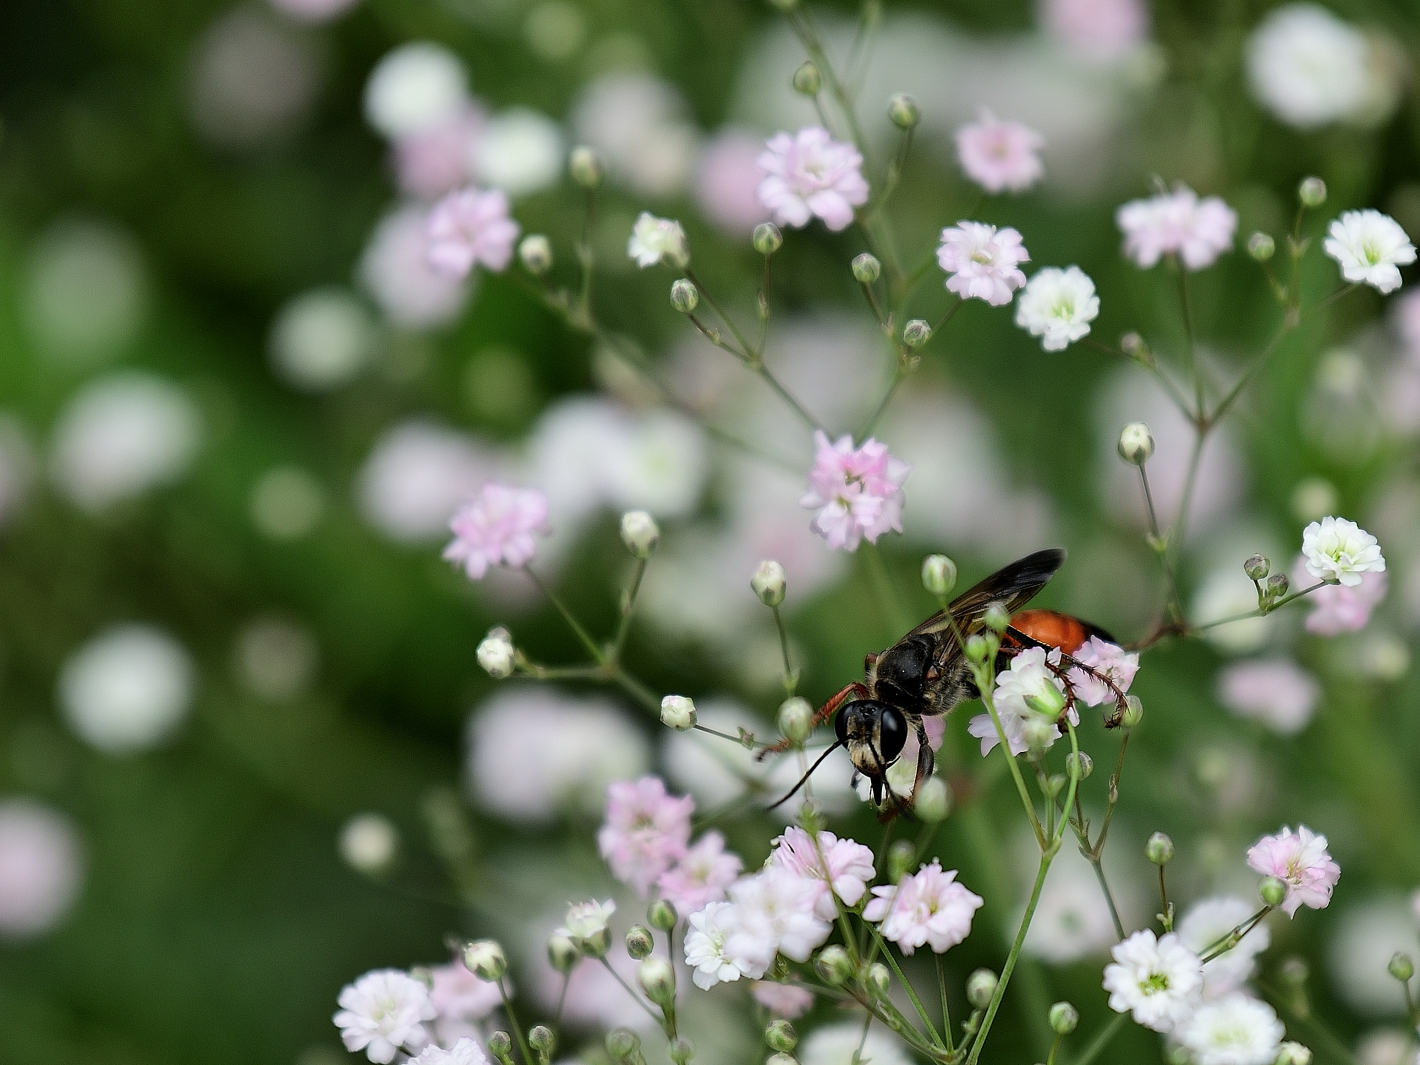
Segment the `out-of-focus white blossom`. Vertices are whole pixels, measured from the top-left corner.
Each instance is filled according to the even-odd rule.
[[[796,1048],[796,1056],[803,1065],[852,1065],[856,1061],[870,1062],[874,1065],[911,1065],[912,1058],[897,1038],[876,1026],[869,1029],[865,1036],[862,1022],[855,1020],[818,1027]]]
[[[374,355],[377,338],[376,327],[368,310],[353,294],[343,288],[327,287],[308,291],[294,298],[281,309],[271,327],[268,345],[274,371],[287,383],[303,391],[318,392],[336,388],[350,381],[366,367]]]
[[[474,496],[482,485],[499,473],[502,463],[498,456],[470,436],[424,419],[413,419],[388,428],[375,443],[357,478],[357,502],[364,518],[383,534],[398,542],[411,543],[440,536],[448,530],[448,522],[461,504]]]
[[[1037,6],[1040,22],[1045,30],[1077,54],[1093,61],[1102,63],[1116,61],[1127,55],[1147,38],[1150,21],[1148,6],[1143,0],[1040,0]]]
[[[1281,657],[1243,661],[1229,666],[1218,675],[1218,700],[1229,710],[1238,716],[1259,721],[1281,735],[1292,735],[1304,729],[1311,719],[1321,694],[1320,685],[1314,676],[1289,659]]]
[[[195,43],[190,69],[189,112],[198,132],[215,145],[227,149],[249,149],[280,138],[292,132],[309,111],[319,84],[319,60],[311,42],[264,10],[248,7],[233,7],[217,18]]]
[[[69,819],[55,810],[28,799],[12,797],[0,802],[0,938],[22,939],[40,935],[58,925],[78,895],[83,871],[83,854],[80,841]]]
[[[1311,129],[1360,116],[1373,90],[1369,45],[1364,35],[1317,3],[1291,3],[1272,10],[1259,25],[1247,42],[1247,72],[1253,96],[1280,120],[1299,129]]]
[[[1181,912],[1176,927],[1179,937],[1188,948],[1201,957],[1235,929],[1246,924],[1257,913],[1257,904],[1232,896],[1214,896],[1200,900]],[[1256,958],[1270,946],[1270,932],[1265,924],[1258,924],[1247,932],[1236,946],[1203,964],[1203,995],[1205,999],[1216,1000],[1239,990],[1252,976],[1256,968]]]
[[[364,813],[351,818],[341,829],[338,842],[342,859],[354,869],[367,875],[377,875],[388,869],[396,857],[398,846],[398,833],[393,823],[384,815],[376,813]]]
[[[1395,895],[1378,895],[1360,899],[1339,913],[1327,936],[1325,955],[1327,984],[1353,1009],[1368,1017],[1400,1017],[1404,1010],[1404,999],[1397,982],[1387,971],[1387,964],[1396,950],[1413,951],[1417,932],[1417,915],[1404,899]]]
[[[384,217],[375,228],[360,259],[359,276],[365,289],[392,325],[414,330],[435,328],[447,324],[460,314],[469,297],[470,287],[466,280],[441,274],[429,265],[427,256],[426,211],[420,207],[411,205],[397,209]]]
[[[561,177],[566,151],[561,126],[544,114],[527,107],[512,107],[491,117],[470,150],[472,171],[483,184],[502,190],[515,199],[542,191],[555,185]]]
[[[1197,1065],[1272,1065],[1286,1030],[1271,1006],[1243,993],[1235,993],[1217,1001],[1205,1003],[1174,1031],[1178,1040],[1189,1051]]]
[[[319,649],[315,638],[308,629],[279,617],[260,617],[247,624],[238,635],[234,656],[236,669],[240,679],[255,695],[270,702],[287,702],[299,697],[308,689],[314,678],[319,664]]]
[[[166,633],[146,625],[128,624],[108,629],[82,646],[66,661],[59,678],[59,701],[69,724],[80,737],[98,749],[111,754],[125,754],[153,747],[173,733],[190,708],[196,672],[188,652]]]
[[[467,75],[461,59],[444,46],[429,41],[416,41],[401,45],[384,56],[371,72],[364,89],[364,111],[369,124],[385,136],[393,139],[417,133],[450,119],[460,111],[467,97]]]
[[[688,109],[678,90],[666,81],[643,74],[619,72],[602,76],[587,86],[573,112],[572,124],[577,140],[592,147],[605,161],[610,175],[639,195],[655,197],[671,196],[684,188],[693,166],[698,138],[694,127],[686,118]]]
[[[297,466],[277,466],[263,473],[253,485],[249,502],[249,511],[253,523],[260,532],[274,540],[283,541],[295,540],[312,533],[325,513],[326,501],[323,485],[309,472]]]
[[[22,310],[27,327],[44,350],[70,362],[91,362],[117,353],[130,342],[146,316],[148,294],[141,250],[129,232],[106,220],[69,216],[56,221],[40,234],[30,251],[25,273]]]

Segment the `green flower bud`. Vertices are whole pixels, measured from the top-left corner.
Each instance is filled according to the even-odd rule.
[[[671,694],[664,696],[661,702],[660,719],[663,724],[677,731],[684,731],[694,727],[696,723],[697,713],[693,700],[684,696]]]
[[[495,1031],[489,1036],[487,1044],[489,1051],[501,1065],[512,1065],[512,1038],[506,1031]]]
[[[1413,961],[1410,956],[1402,952],[1395,952],[1388,964],[1388,971],[1394,978],[1403,983],[1407,983],[1414,976],[1415,968]]]
[[[958,574],[956,564],[947,556],[940,554],[932,554],[924,558],[922,568],[922,581],[925,589],[931,594],[940,598],[949,594],[956,585]]]
[[[990,653],[988,642],[983,635],[978,633],[967,637],[965,645],[965,651],[969,660],[978,664],[984,662],[988,657]]]
[[[549,1027],[542,1025],[536,1025],[528,1031],[528,1041],[531,1047],[545,1057],[550,1057],[556,1046],[556,1036]]]
[[[1282,573],[1277,573],[1269,576],[1264,587],[1264,593],[1270,599],[1281,599],[1288,593],[1290,584],[1288,577]]]
[[[493,982],[499,981],[507,971],[507,960],[502,948],[496,941],[486,939],[466,944],[463,953],[463,960],[467,969],[486,981]]]
[[[1147,859],[1152,863],[1159,866],[1165,865],[1175,857],[1175,848],[1173,842],[1169,836],[1162,832],[1154,832],[1146,842],[1145,851]]]
[[[790,1054],[779,1052],[771,1055],[766,1061],[766,1065],[799,1065],[798,1060]]]
[[[886,965],[882,963],[874,963],[868,969],[865,975],[865,984],[874,995],[878,997],[886,996],[890,985],[891,975]]]
[[[695,310],[699,302],[699,295],[698,290],[694,283],[684,277],[673,282],[670,291],[670,300],[674,309],[683,314],[689,314]]]
[[[814,713],[810,704],[804,698],[795,696],[785,700],[781,705],[778,712],[778,725],[782,734],[796,744],[804,743],[811,732]]]
[[[694,1045],[689,1039],[683,1036],[679,1036],[668,1045],[667,1054],[676,1065],[685,1065],[694,1054]]]
[[[638,960],[644,959],[650,955],[654,948],[654,941],[650,930],[640,925],[634,925],[628,930],[625,940],[627,951],[631,958]]]
[[[1269,234],[1262,232],[1254,232],[1250,237],[1247,243],[1247,251],[1252,258],[1259,262],[1267,262],[1275,255],[1275,241]]]
[[[794,72],[791,83],[795,91],[805,96],[811,97],[815,96],[820,92],[822,85],[822,79],[818,69],[811,61],[805,61]]]
[[[910,840],[900,839],[893,842],[889,849],[887,859],[887,874],[890,882],[896,883],[916,862],[916,847]]]
[[[873,255],[865,252],[856,256],[852,261],[851,267],[854,278],[862,284],[871,284],[879,278],[881,271],[880,261]]]
[[[774,1051],[786,1054],[792,1053],[797,1044],[797,1035],[794,1028],[790,1022],[784,1019],[777,1019],[767,1026],[764,1034],[766,1044]]]
[[[600,158],[590,146],[580,145],[573,148],[569,155],[568,171],[573,181],[584,188],[593,189],[599,186],[603,178],[604,169]]]
[[[1280,1044],[1277,1056],[1274,1060],[1274,1065],[1311,1065],[1313,1055],[1309,1048],[1299,1043],[1292,1041],[1286,1041]]]
[[[634,557],[641,560],[648,560],[658,544],[660,533],[658,525],[649,513],[643,510],[631,510],[623,514],[620,523],[620,532],[623,543]]]
[[[966,985],[966,994],[969,1004],[977,1009],[985,1009],[989,1004],[996,990],[998,982],[997,974],[986,968],[978,968],[969,975]]]
[[[1061,1001],[1051,1005],[1048,1015],[1049,1024],[1052,1031],[1058,1035],[1067,1035],[1074,1031],[1078,1025],[1079,1015],[1075,1007],[1069,1002]]]
[[[758,253],[767,257],[772,255],[782,247],[783,239],[780,229],[773,222],[765,222],[757,225],[753,232],[752,242],[755,249]]]
[[[1245,573],[1251,580],[1260,581],[1268,577],[1270,570],[1270,560],[1259,554],[1255,554],[1247,559],[1243,565]]]
[[[786,593],[786,576],[783,566],[775,560],[764,560],[759,565],[751,579],[751,586],[756,595],[766,606],[777,607],[783,603]]]
[[[1121,718],[1121,725],[1126,728],[1135,728],[1142,720],[1143,712],[1142,701],[1136,696],[1131,694],[1126,696],[1126,709]]]
[[[920,121],[920,110],[915,100],[911,95],[904,93],[897,93],[890,98],[887,113],[892,123],[904,131],[914,129]]]
[[[1155,446],[1154,440],[1147,425],[1141,422],[1137,422],[1124,426],[1118,442],[1118,454],[1128,463],[1139,466],[1144,465],[1153,454]]]
[[[640,1040],[636,1033],[626,1028],[617,1028],[609,1031],[605,1039],[605,1044],[608,1054],[618,1062],[625,1061],[638,1051],[640,1047]]]
[[[815,959],[814,964],[816,970],[830,986],[840,986],[848,981],[853,975],[852,963],[845,949],[837,944],[824,948]]]
[[[553,251],[549,240],[545,235],[533,234],[523,238],[518,247],[518,257],[525,269],[531,274],[538,276],[546,274],[553,264]]]
[[[952,799],[950,788],[944,780],[934,775],[923,781],[918,790],[913,806],[913,813],[924,822],[934,824],[943,821],[950,814]]]
[[[668,932],[674,928],[678,919],[678,914],[673,904],[663,899],[659,899],[650,906],[648,913],[648,917],[653,927],[659,930]]]
[[[1259,895],[1265,904],[1273,907],[1280,906],[1287,896],[1288,886],[1286,882],[1276,877],[1270,876],[1263,879],[1259,888]]]
[[[988,627],[998,634],[1003,633],[1010,623],[1010,614],[1001,603],[997,602],[991,604],[984,613],[983,619]]]
[[[1092,757],[1085,751],[1072,752],[1066,756],[1066,770],[1068,775],[1079,781],[1083,781],[1091,775],[1094,766]]]
[[[915,350],[926,344],[933,334],[929,323],[922,319],[912,319],[905,323],[902,336],[903,342],[909,349]]]
[[[649,998],[658,1005],[665,1007],[673,1003],[675,990],[675,978],[671,963],[664,958],[652,956],[641,961],[637,974],[638,982]]]
[[[1305,207],[1314,208],[1321,206],[1327,200],[1327,186],[1321,178],[1314,176],[1309,176],[1301,181],[1298,188],[1298,196],[1300,201]]]
[[[568,973],[580,958],[581,954],[577,947],[568,937],[555,933],[549,937],[547,945],[549,962],[556,971],[563,974]]]

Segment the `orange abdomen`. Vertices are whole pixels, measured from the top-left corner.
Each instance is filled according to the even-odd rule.
[[[1011,628],[1043,644],[1057,648],[1066,654],[1072,654],[1099,630],[1076,618],[1052,611],[1036,609],[1021,611],[1012,616],[1010,622]]]

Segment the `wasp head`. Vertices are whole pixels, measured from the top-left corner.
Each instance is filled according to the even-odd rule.
[[[871,782],[875,805],[881,805],[886,771],[901,754],[907,735],[907,722],[902,712],[896,708],[876,700],[855,700],[844,705],[838,715],[835,726],[838,741],[845,746],[855,769]]]

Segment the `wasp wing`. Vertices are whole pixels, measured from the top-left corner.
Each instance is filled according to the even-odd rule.
[[[964,638],[981,629],[984,612],[994,603],[999,603],[1008,614],[1013,614],[1033,598],[1050,580],[1066,559],[1066,552],[1059,548],[1038,551],[1001,568],[953,600],[949,607],[952,617]],[[912,630],[904,639],[921,634],[940,635],[952,631],[946,613],[939,611]]]

